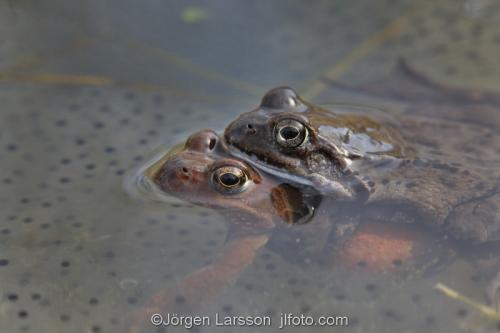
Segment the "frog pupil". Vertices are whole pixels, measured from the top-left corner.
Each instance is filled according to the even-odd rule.
[[[229,187],[237,185],[239,182],[240,181],[238,176],[233,173],[223,173],[219,178],[222,184]]]
[[[298,135],[300,134],[298,129],[294,127],[288,126],[284,127],[280,130],[280,134],[284,140],[291,140],[297,138]]]

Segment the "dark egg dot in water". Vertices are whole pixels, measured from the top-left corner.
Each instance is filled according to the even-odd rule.
[[[368,264],[364,261],[360,261],[356,264],[360,267],[366,267],[367,265]]]
[[[376,285],[372,283],[368,283],[365,287],[366,290],[370,292],[372,292],[376,290],[377,289]]]
[[[67,125],[67,121],[63,119],[60,119],[55,121],[55,126],[60,127],[65,127]]]
[[[274,264],[270,263],[269,263],[265,265],[265,269],[271,271],[276,269],[274,268],[276,268]]]
[[[60,316],[60,320],[63,322],[66,322],[70,320],[70,316],[67,314],[63,314]]]
[[[300,310],[301,310],[302,313],[307,313],[311,311],[312,307],[309,305],[305,304],[303,305],[302,305]]]
[[[137,106],[132,109],[132,113],[135,115],[139,115],[143,113],[143,111],[141,107],[139,106]]]
[[[113,147],[108,146],[108,147],[105,148],[105,152],[107,153],[111,153],[110,154],[115,152],[115,148]]]
[[[398,315],[392,310],[390,309],[386,309],[388,310],[383,311],[383,315],[388,318],[396,320],[398,319]]]
[[[392,262],[393,264],[393,265],[398,267],[402,265],[402,260],[398,259],[396,259]]]
[[[7,266],[9,264],[9,260],[7,259],[0,259],[0,266]]]
[[[467,314],[468,313],[466,309],[461,308],[461,310],[460,308],[457,312],[457,316],[463,318],[461,317],[465,317]]]
[[[152,98],[154,104],[159,105],[163,104],[164,102],[164,97],[160,95],[154,95]]]
[[[8,294],[7,297],[8,300],[11,301],[17,301],[18,299],[18,295],[16,294]]]
[[[146,219],[146,222],[150,225],[155,225],[159,224],[159,220],[151,218],[147,218],[149,219]]]
[[[128,118],[123,118],[119,120],[119,124],[123,126],[128,125],[130,123],[130,119]]]
[[[135,99],[135,95],[134,92],[128,91],[126,93],[125,91],[124,98],[127,100],[131,100]]]
[[[7,151],[13,152],[17,150],[17,145],[13,144],[8,144],[6,147]]]
[[[182,230],[181,228],[178,232],[179,235],[184,236],[185,236],[189,234],[189,230],[184,228]]]
[[[85,144],[87,142],[84,139],[80,138],[76,138],[75,140],[75,144],[79,146],[81,146]]]
[[[106,251],[103,255],[104,258],[110,260],[115,258],[116,256],[116,254],[112,251]]]
[[[25,310],[21,310],[18,312],[18,316],[21,318],[26,318],[28,316],[28,312]]]
[[[61,177],[59,180],[60,183],[65,183],[63,184],[68,183],[70,182],[70,179],[67,177]]]

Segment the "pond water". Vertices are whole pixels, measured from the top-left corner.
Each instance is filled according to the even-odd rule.
[[[294,87],[302,96],[318,104],[350,102],[401,112],[409,105],[405,101],[376,97],[330,86],[323,78],[351,84],[373,81],[389,75],[401,56],[423,73],[452,85],[500,92],[500,8],[495,1],[368,1],[346,2],[314,1],[307,5],[300,1],[250,2],[216,1],[202,5],[189,1],[45,1],[0,1],[0,182],[0,332],[123,332],[132,312],[144,307],[158,291],[173,288],[188,274],[214,261],[224,245],[228,226],[217,212],[178,200],[152,201],[130,196],[123,187],[128,172],[144,164],[156,152],[166,150],[200,128],[212,128],[219,131],[236,116],[255,107],[268,88],[284,84]],[[456,257],[435,273],[417,277],[368,273],[355,269],[293,262],[270,246],[259,251],[254,261],[229,288],[209,302],[185,312],[198,315],[271,316],[273,325],[246,327],[203,325],[192,330],[198,332],[278,332],[280,313],[349,317],[349,327],[298,326],[291,331],[337,332],[494,332],[500,330],[499,322],[482,316],[477,310],[434,290],[438,281],[482,303],[487,280],[466,258]],[[144,324],[144,332],[165,331],[165,327]],[[182,327],[168,327],[168,332],[184,331]]]

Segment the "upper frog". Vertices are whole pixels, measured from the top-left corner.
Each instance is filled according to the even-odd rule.
[[[408,114],[388,114],[378,110],[337,106],[330,111],[303,101],[291,88],[279,87],[268,92],[257,109],[243,114],[227,126],[224,136],[229,148],[238,156],[243,156],[258,167],[284,178],[292,178],[296,181],[313,185],[326,195],[359,203],[363,201],[365,206],[353,205],[351,211],[393,221],[408,222],[418,220],[431,225],[456,238],[481,242],[496,239],[500,236],[500,202],[497,189],[500,178],[499,158],[500,142],[497,131],[493,128],[442,118],[431,118]],[[476,205],[488,209],[483,211],[476,210]]]
[[[322,192],[331,195],[336,194],[340,199],[367,198],[368,186],[356,174],[356,165],[359,160],[383,162],[386,166],[396,165],[404,158],[413,156],[413,152],[397,129],[397,121],[377,110],[351,107],[339,107],[329,110],[316,106],[301,99],[291,88],[280,87],[271,90],[264,96],[258,108],[243,114],[226,127],[224,137],[230,149],[237,155],[243,153],[245,157],[260,167],[284,178],[291,178],[296,182],[313,185]]]

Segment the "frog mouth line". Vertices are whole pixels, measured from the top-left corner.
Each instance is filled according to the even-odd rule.
[[[270,166],[257,157],[255,154],[249,154],[238,149],[230,146],[229,145],[228,149],[232,155],[238,158],[246,161],[255,167],[261,170],[270,175],[278,175],[278,177],[290,180],[296,183],[304,185],[313,186],[314,184],[309,180],[303,177],[297,176],[285,171],[281,171],[278,167],[274,166]]]
[[[270,175],[278,178],[282,178],[297,184],[308,186],[312,187],[322,192],[318,187],[316,183],[309,179],[305,176],[298,176],[282,170],[274,166],[270,166],[261,160],[256,157],[255,155],[244,152],[236,148],[230,146],[226,148],[230,151],[230,153],[238,158],[243,159],[247,161],[253,166]],[[346,185],[341,182],[336,182],[335,188],[337,188],[336,193],[339,193],[339,199],[343,199],[352,200],[356,199],[356,195],[350,195],[347,193],[352,193],[352,188]]]

